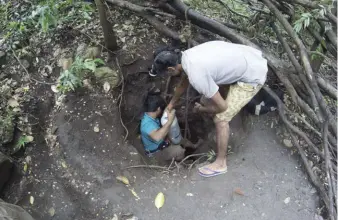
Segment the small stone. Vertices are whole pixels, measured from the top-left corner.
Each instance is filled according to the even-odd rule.
[[[30,67],[30,63],[26,60],[24,59],[22,60],[21,61],[22,65],[27,69]]]
[[[84,43],[80,43],[76,50],[76,56],[83,57],[84,56],[87,45]]]
[[[50,208],[48,212],[49,212],[49,213],[52,218],[55,214],[55,210],[52,206],[52,208]]]
[[[285,204],[288,204],[290,201],[290,197],[287,197],[284,201]]]
[[[84,59],[94,59],[100,56],[100,49],[97,47],[88,47],[83,56]]]
[[[97,67],[94,74],[97,80],[103,84],[103,83],[108,82],[112,88],[116,87],[119,84],[120,80],[120,76],[118,72],[114,70],[109,67],[99,67],[98,69]]]
[[[284,145],[289,148],[293,147],[292,141],[288,139],[284,139],[283,142]]]
[[[93,130],[95,131],[93,132],[97,132],[96,133],[100,131],[98,125],[96,125]]]
[[[61,58],[58,63],[58,66],[62,67],[63,70],[68,70],[71,66],[73,62],[73,59],[71,58]]]

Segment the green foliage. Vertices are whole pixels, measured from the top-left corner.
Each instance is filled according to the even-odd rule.
[[[58,82],[57,89],[63,93],[73,90],[73,91],[77,88],[82,86],[82,82],[87,70],[89,70],[94,73],[98,64],[104,64],[104,63],[101,59],[97,58],[93,60],[94,59],[88,59],[84,60],[83,58],[77,57],[76,58],[74,62],[69,69],[62,72],[59,77]]]
[[[35,32],[47,33],[52,30],[60,24],[79,22],[83,22],[83,20],[90,20],[94,10],[91,6],[91,4],[80,0],[68,0],[64,1],[58,0],[45,0],[43,1],[38,1],[28,7],[26,6],[21,10],[14,10],[14,8],[20,8],[20,3],[9,1],[5,4],[0,4],[0,30],[4,33],[4,37],[6,40],[11,42],[18,41],[29,38],[29,35]]]
[[[303,29],[305,29],[310,26],[311,22],[311,20],[319,18],[324,18],[326,12],[325,8],[320,8],[322,9],[315,9],[310,12],[307,12],[300,14],[300,18],[294,22],[294,30],[298,33]]]
[[[326,48],[326,45],[325,40],[322,40],[321,44],[316,48],[316,52],[323,53],[323,48],[327,49]],[[321,56],[315,53],[314,53],[312,54],[311,55],[311,60],[313,60],[321,58]]]
[[[214,161],[216,157],[216,153],[212,150],[210,150],[207,154],[207,161],[212,162],[210,161]]]
[[[27,137],[29,136],[21,136],[18,141],[17,145],[15,145],[19,148],[20,148],[24,147],[27,143],[31,142],[29,138]]]
[[[24,135],[20,137],[14,149],[13,148],[13,153],[17,152],[18,151],[22,148],[25,147],[26,144],[32,142],[34,140],[33,136],[30,136]]]

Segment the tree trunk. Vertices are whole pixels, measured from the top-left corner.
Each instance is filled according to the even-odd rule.
[[[110,51],[114,51],[118,48],[116,35],[115,34],[112,28],[112,27],[111,23],[107,20],[105,5],[102,2],[102,0],[95,0],[96,5],[98,9],[99,15],[100,23],[102,27],[104,38],[106,48],[110,50]]]

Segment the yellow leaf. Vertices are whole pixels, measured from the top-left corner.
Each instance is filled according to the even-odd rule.
[[[93,130],[95,131],[93,132],[97,132],[96,133],[100,131],[98,125],[96,125]]]
[[[126,185],[130,185],[129,180],[124,176],[117,176],[116,179],[120,181]]]
[[[34,137],[32,136],[26,136],[26,138],[25,139],[27,143],[29,143],[33,141],[34,139]]]
[[[134,189],[129,189],[136,198],[136,200],[139,200],[140,198],[137,194]]]
[[[61,164],[63,168],[67,168],[67,165],[65,161],[62,161]]]
[[[31,205],[33,205],[34,201],[34,197],[32,196],[30,196],[30,200],[29,200]]]
[[[12,98],[8,100],[8,104],[9,106],[15,108],[13,107],[18,107],[19,105],[18,101]]]
[[[159,192],[155,199],[155,206],[156,206],[158,210],[158,212],[160,208],[164,205],[165,199],[164,195],[161,191],[160,194]]]
[[[55,210],[52,206],[52,208],[50,208],[48,212],[49,212],[49,213],[52,218],[55,214]]]
[[[24,165],[23,171],[24,169],[25,174],[27,172],[28,166],[26,162]]]

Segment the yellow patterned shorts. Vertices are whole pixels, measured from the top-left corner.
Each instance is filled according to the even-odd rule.
[[[235,115],[255,96],[262,87],[262,85],[260,85],[254,86],[246,83],[240,82],[238,82],[235,84],[230,85],[229,90],[227,94],[220,94],[226,96],[226,100],[228,107],[226,111],[216,114],[215,119],[216,120],[218,120],[230,122]]]

